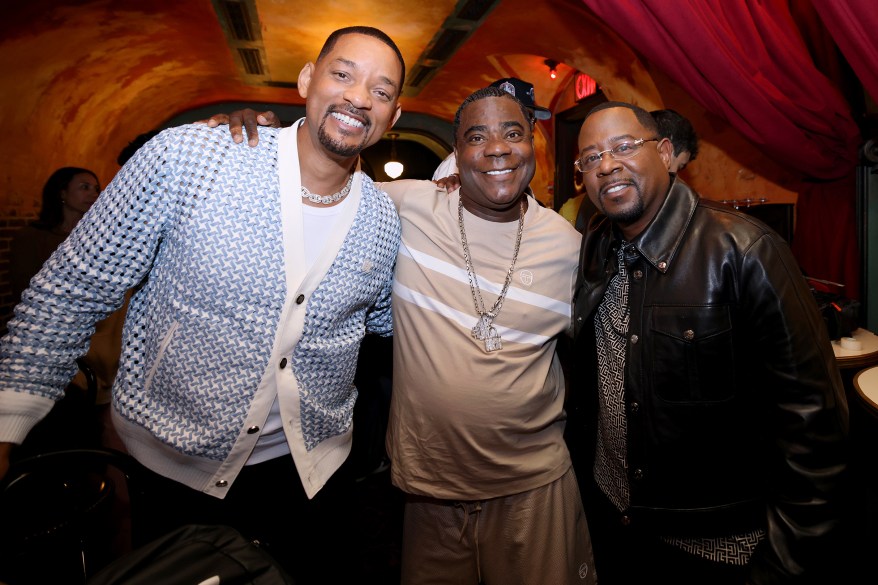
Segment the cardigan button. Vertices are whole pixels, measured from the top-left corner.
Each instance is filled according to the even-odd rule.
[[[623,526],[628,526],[631,524],[631,520],[630,516],[626,514],[626,515],[621,516],[620,521]]]
[[[639,468],[635,468],[633,471],[633,479],[639,481],[643,479],[644,475],[643,471]]]
[[[640,407],[639,403],[635,401],[632,401],[630,405],[630,410],[631,414],[635,414],[635,415],[639,413]]]
[[[300,294],[296,299],[296,304],[301,304],[304,302],[305,298],[306,297],[302,294]]]
[[[639,280],[642,279],[643,275],[643,271],[639,269],[637,269],[633,271],[633,276],[635,280]]]
[[[695,334],[693,330],[690,329],[683,332],[683,336],[685,340],[690,341],[695,338]]]
[[[282,358],[279,365],[280,367],[280,369],[284,369],[287,365],[287,358],[283,357],[285,358]]]
[[[259,427],[254,425],[254,426],[249,427],[247,430],[247,434],[254,434],[260,431]]]
[[[639,336],[635,334],[633,334],[632,336],[631,334],[630,340],[632,345],[636,345],[637,344],[639,340]]]
[[[228,486],[228,482],[225,480],[220,480],[216,482],[215,486],[220,488],[224,488]]]

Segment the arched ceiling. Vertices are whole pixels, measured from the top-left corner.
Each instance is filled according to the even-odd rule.
[[[117,172],[116,155],[132,139],[191,109],[230,102],[302,104],[294,84],[300,68],[315,57],[329,32],[343,26],[361,24],[379,27],[398,42],[409,71],[402,103],[404,111],[431,115],[449,121],[466,95],[500,77],[515,76],[534,82],[538,104],[555,109],[575,69],[585,71],[624,100],[636,91],[641,102],[659,103],[655,87],[632,51],[577,0],[433,0],[324,0],[82,0],[78,1],[32,0],[5,7],[0,32],[0,121],[7,137],[0,145],[0,153],[6,161],[4,207],[16,209],[55,167],[73,164],[95,169],[105,183]],[[538,152],[542,153],[537,180],[550,182],[551,125],[543,126],[537,138]],[[558,79],[550,79],[544,61],[552,58],[560,63]],[[254,74],[252,69],[255,55],[262,70]]]
[[[619,37],[579,0],[142,0],[33,0],[5,4],[0,25],[0,119],[4,134],[0,151],[4,164],[0,194],[0,217],[33,216],[39,207],[39,191],[48,174],[60,166],[74,165],[94,169],[104,184],[118,172],[117,154],[139,135],[191,116],[231,110],[231,104],[254,103],[293,107],[303,103],[294,85],[304,63],[315,58],[326,36],[338,27],[369,24],[387,32],[399,44],[408,69],[401,107],[418,118],[450,122],[459,104],[469,93],[501,77],[514,76],[533,82],[538,103],[558,113],[573,107],[572,82],[576,70],[592,76],[608,98],[634,102],[648,109],[672,107],[691,118],[702,139],[701,164],[686,172],[692,185],[710,197],[771,192],[794,198],[786,171],[763,155],[725,122],[707,111]],[[537,171],[533,183],[549,198],[554,176],[555,119],[536,125]],[[548,77],[547,59],[559,62],[557,79]],[[810,2],[792,1],[800,9],[810,8]]]

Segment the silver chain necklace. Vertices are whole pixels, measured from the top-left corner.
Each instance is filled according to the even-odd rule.
[[[475,308],[479,318],[476,324],[472,329],[472,335],[475,339],[485,341],[485,351],[490,352],[502,349],[502,340],[493,323],[500,311],[511,281],[520,247],[523,230],[523,224],[525,212],[523,197],[520,202],[520,212],[516,242],[512,262],[507,272],[503,287],[498,297],[490,311],[486,311],[484,302],[482,298],[468,245],[464,226],[462,198],[460,197],[458,207],[458,218],[463,251],[470,287]]]
[[[325,205],[330,205],[345,197],[350,191],[352,184],[353,174],[351,174],[343,188],[339,191],[331,195],[324,196],[310,192],[304,185],[301,185],[301,196],[308,199],[313,202]]]

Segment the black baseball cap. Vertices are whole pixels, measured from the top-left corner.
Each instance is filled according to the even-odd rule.
[[[504,78],[496,81],[489,85],[492,87],[497,87],[506,91],[518,99],[528,108],[533,110],[535,118],[541,120],[546,120],[551,118],[551,111],[546,108],[535,105],[535,92],[532,84],[517,78]]]

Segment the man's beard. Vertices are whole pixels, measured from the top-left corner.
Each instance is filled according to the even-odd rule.
[[[624,225],[628,225],[634,223],[643,216],[645,208],[644,201],[638,188],[636,199],[631,207],[611,213],[607,212],[605,206],[601,202],[601,210],[607,217],[612,222]]]
[[[326,120],[331,116],[334,111],[340,111],[347,114],[344,109],[336,110],[329,108],[324,116],[318,129],[318,139],[323,147],[332,153],[345,158],[349,158],[358,155],[365,148],[365,144],[368,138],[368,130],[372,123],[364,116],[365,131],[363,139],[360,144],[351,145],[347,144],[342,140],[332,138],[326,131]]]

